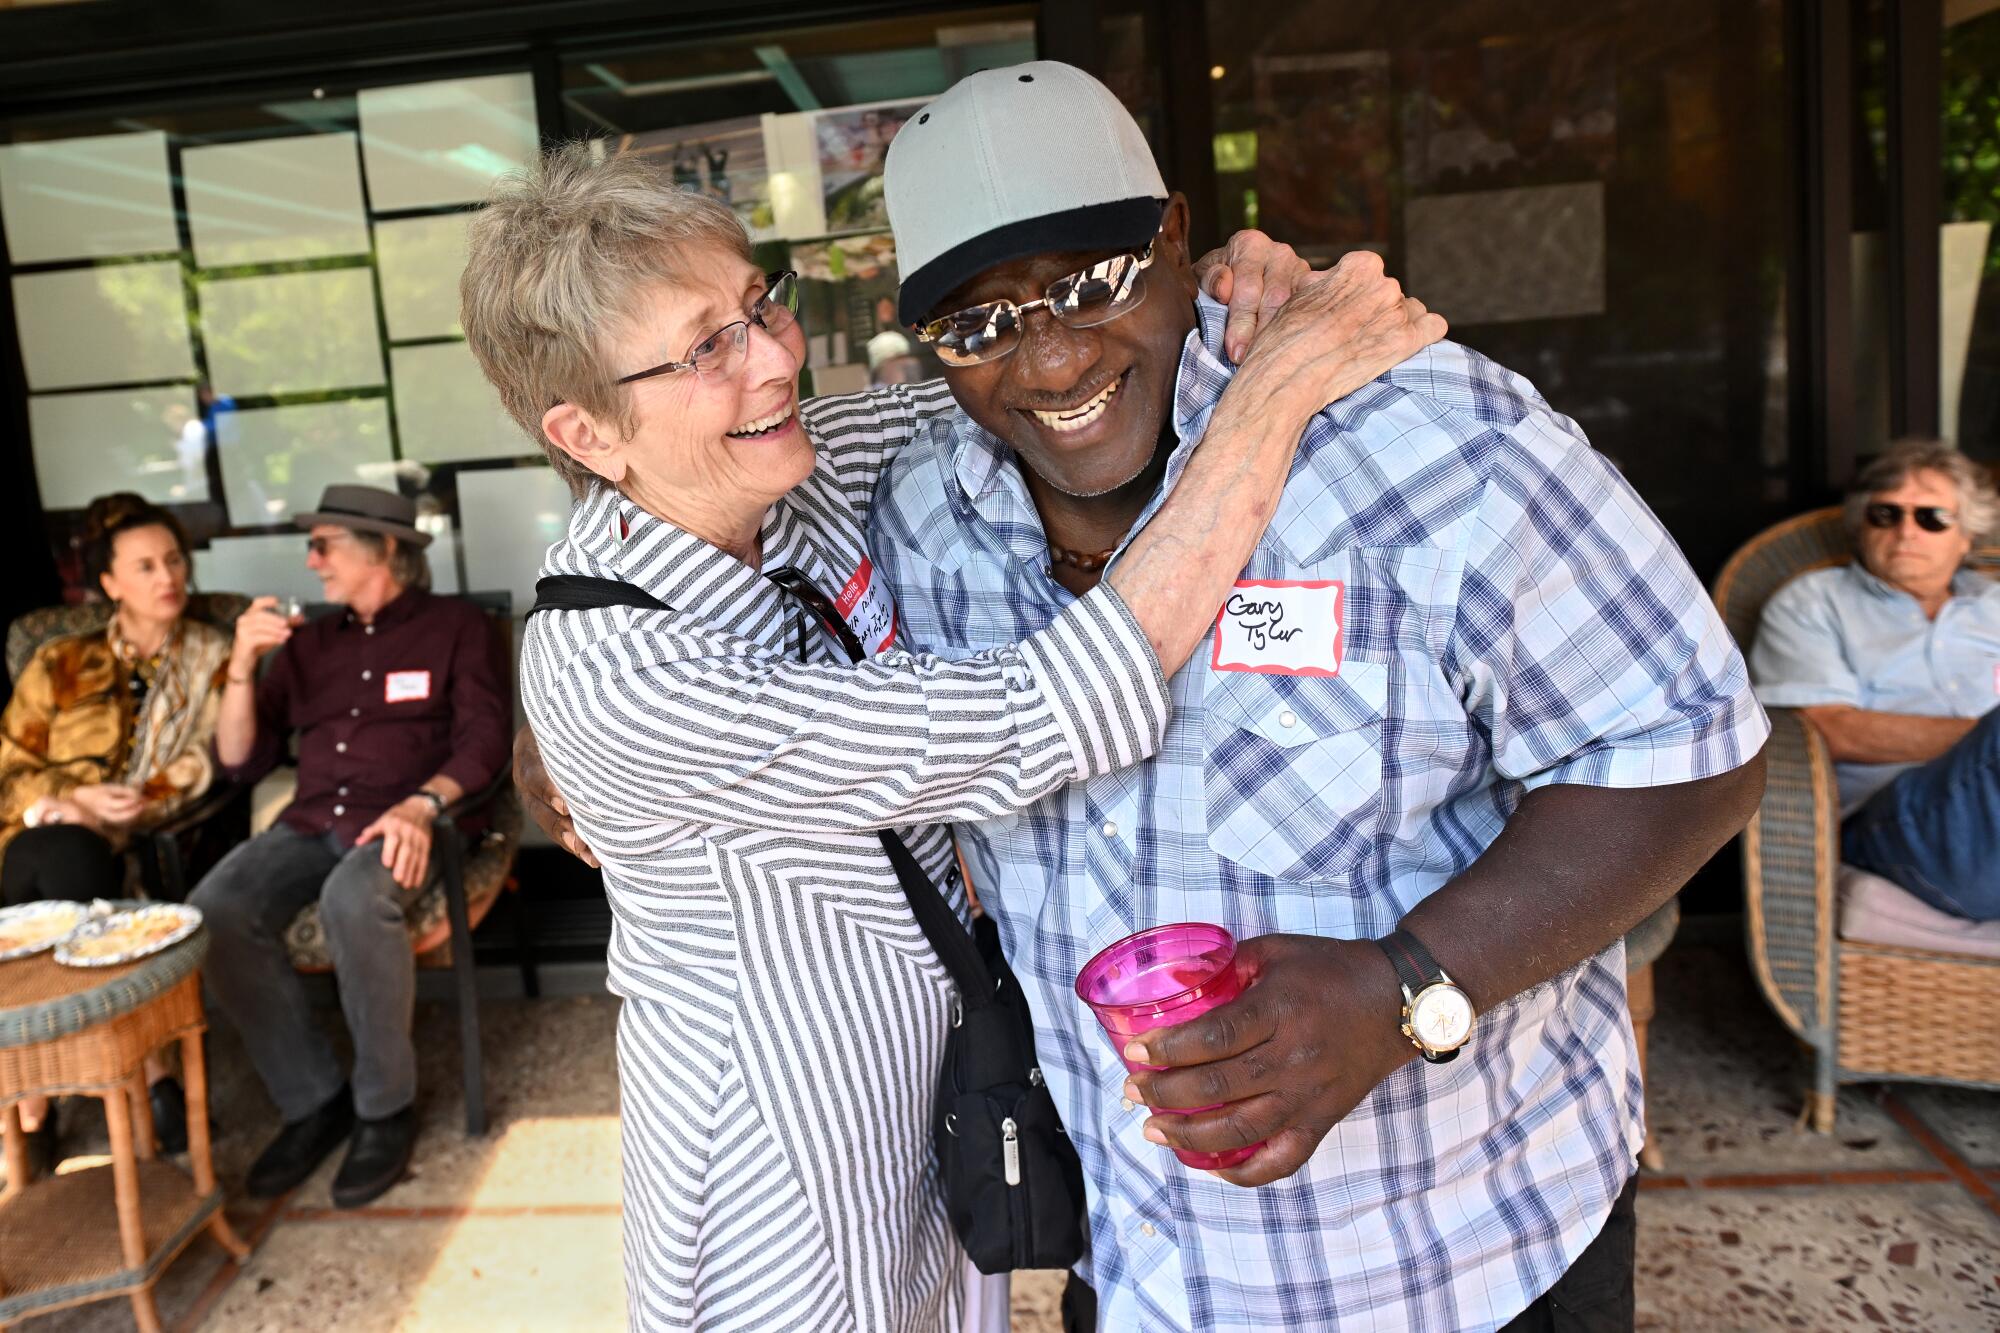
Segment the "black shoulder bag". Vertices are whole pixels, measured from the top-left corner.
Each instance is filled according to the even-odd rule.
[[[1080,1165],[1036,1061],[1029,1003],[1004,958],[992,919],[981,916],[970,934],[896,832],[885,829],[878,834],[914,915],[958,991],[934,1100],[932,1134],[948,1216],[970,1257],[982,1273],[1070,1267],[1084,1254],[1085,1195]],[[621,605],[660,610],[672,609],[630,583],[584,576],[548,576],[538,581],[532,611],[589,609]],[[783,568],[769,576],[816,615],[857,663],[867,657],[862,645],[829,599],[797,571]]]

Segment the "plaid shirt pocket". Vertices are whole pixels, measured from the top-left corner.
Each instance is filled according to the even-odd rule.
[[[1383,819],[1381,744],[1389,671],[1385,664],[1348,660],[1334,678],[1220,672],[1210,679],[1205,702],[1206,761],[1204,779],[1210,848],[1218,854],[1258,874],[1295,883],[1334,883],[1347,879],[1379,838]]]

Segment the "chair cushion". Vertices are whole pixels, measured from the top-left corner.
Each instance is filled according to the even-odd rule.
[[[464,872],[469,921],[476,927],[505,886],[519,843],[523,815],[512,787],[505,788],[490,809],[492,824],[477,844],[467,849]],[[441,879],[428,886],[406,913],[412,948],[427,966],[449,961],[448,949],[439,948],[449,943],[448,907]],[[321,926],[317,902],[302,908],[286,930],[285,941],[294,968],[306,972],[331,972],[332,962]]]
[[[1889,880],[1843,863],[1838,872],[1840,936],[1846,940],[2000,959],[2000,921],[1973,922],[1936,909]]]

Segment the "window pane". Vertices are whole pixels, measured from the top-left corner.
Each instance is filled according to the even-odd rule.
[[[390,349],[396,414],[402,457],[428,463],[540,455],[539,448],[505,412],[493,387],[485,379],[466,344],[454,342]]]
[[[368,253],[369,242],[354,134],[337,132],[183,150],[181,162],[196,262],[202,268]]]
[[[169,182],[166,134],[151,131],[0,145],[0,214],[4,219],[9,256],[16,265],[179,250],[180,244]]]
[[[539,140],[531,77],[524,73],[366,89],[359,93],[359,113],[371,206],[376,213],[480,201],[496,177],[522,165],[537,151]]]
[[[191,386],[32,396],[29,401],[29,426],[41,502],[50,509],[83,508],[95,497],[115,487],[132,490],[157,503],[193,503],[210,497],[206,469],[207,437]]]
[[[381,385],[384,377],[372,271],[359,267],[208,281],[199,287],[203,335],[210,378],[218,393],[242,396]]]
[[[550,467],[538,466],[463,472],[458,477],[458,498],[468,590],[476,591],[510,591],[516,615],[525,613],[534,601],[534,586],[544,552],[565,532],[572,500],[567,487]]]
[[[15,276],[12,283],[16,317],[29,388],[36,390],[193,378],[195,370],[189,339],[181,266],[177,261],[104,265]]]
[[[467,217],[461,213],[379,222],[374,227],[384,311],[391,340],[463,335],[459,319],[459,283],[467,258]]]
[[[309,512],[328,484],[394,485],[387,400],[368,398],[238,411],[234,413],[233,431],[224,434],[219,451],[231,525],[241,527],[287,523],[295,513]]]

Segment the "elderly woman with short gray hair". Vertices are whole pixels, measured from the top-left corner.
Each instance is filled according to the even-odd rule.
[[[1777,592],[1766,607],[1750,663],[1761,703],[1799,708],[1823,735],[1836,765],[1843,814],[1843,860],[1894,882],[1935,908],[1974,922],[2000,918],[2000,629],[2000,585],[1966,566],[1974,548],[1992,535],[2000,507],[1992,480],[1982,467],[1938,440],[1901,440],[1864,467],[1848,493],[1845,515],[1858,559],[1851,565],[1807,573]]]
[[[934,883],[956,887],[946,822],[1013,813],[1067,782],[1137,762],[1157,745],[1168,708],[1165,681],[1199,642],[1269,517],[1306,417],[1442,333],[1386,281],[1350,267],[1271,319],[1177,488],[1102,585],[1026,641],[956,663],[899,651],[893,601],[864,544],[865,513],[886,460],[952,400],[937,383],[801,403],[796,275],[759,269],[739,222],[721,203],[674,187],[642,160],[569,145],[505,184],[473,220],[461,305],[470,345],[506,406],[576,493],[572,516],[542,572],[631,583],[660,608],[561,609],[531,618],[521,657],[523,703],[543,756],[603,874],[614,917],[609,984],[619,995],[628,1298],[632,1325],[649,1328],[939,1330],[1006,1327],[1005,1295],[970,1272],[943,1213],[927,1142],[930,1095],[949,1022],[950,984],[909,909],[877,830],[896,828]],[[1304,383],[1314,406],[1296,414],[1276,386]]]

